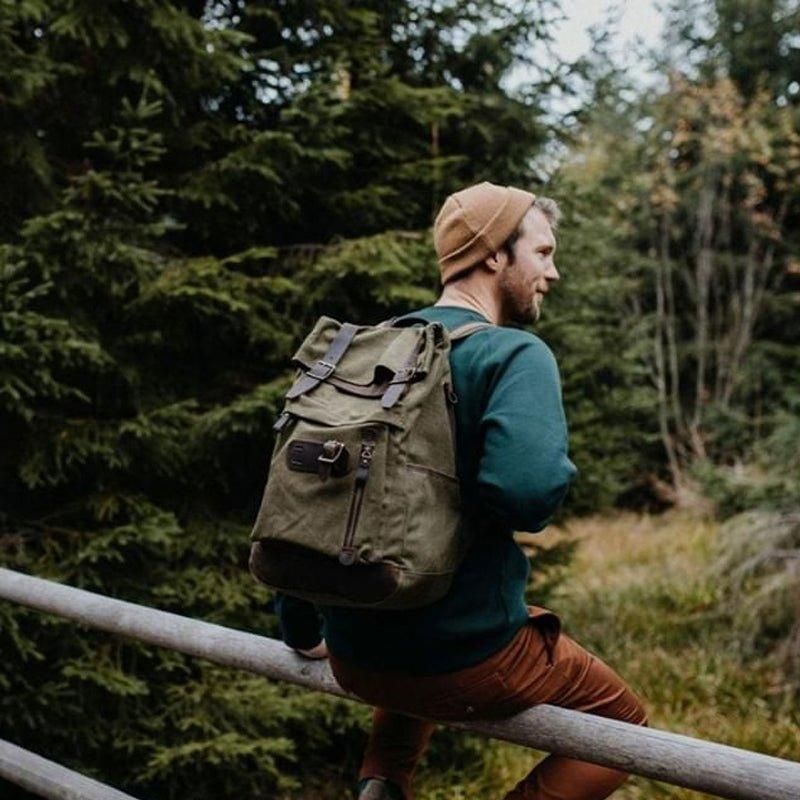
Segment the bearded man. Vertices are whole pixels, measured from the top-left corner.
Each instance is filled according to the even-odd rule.
[[[456,453],[464,519],[472,528],[472,543],[445,597],[425,607],[392,611],[320,606],[322,622],[310,603],[280,595],[277,606],[285,641],[307,657],[328,657],[339,685],[374,706],[373,726],[359,775],[358,800],[411,800],[414,771],[438,720],[498,719],[540,703],[547,703],[644,725],[647,717],[637,697],[609,667],[561,632],[560,620],[552,611],[525,604],[530,562],[513,538],[514,531],[541,531],[558,509],[577,471],[568,456],[568,437],[556,360],[545,342],[522,327],[538,320],[544,298],[560,277],[554,261],[560,210],[554,201],[519,189],[483,182],[448,196],[434,224],[434,241],[444,290],[435,304],[404,316],[426,322],[439,322],[449,330],[477,320],[492,325],[452,344],[450,359],[456,406]],[[610,795],[627,777],[626,773],[551,754],[505,795],[505,800],[600,800]]]

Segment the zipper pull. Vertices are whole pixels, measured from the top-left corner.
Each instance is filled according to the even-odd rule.
[[[358,467],[356,473],[356,482],[362,484],[366,482],[371,464],[374,456],[375,446],[375,442],[365,442],[362,445],[360,453]]]

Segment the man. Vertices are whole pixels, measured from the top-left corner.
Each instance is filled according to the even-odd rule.
[[[559,209],[555,202],[518,189],[482,183],[448,196],[434,224],[434,240],[444,289],[436,304],[407,316],[442,323],[450,330],[471,321],[487,321],[495,325],[454,343],[451,352],[452,379],[457,397],[457,464],[464,516],[473,529],[473,542],[445,597],[418,610],[390,611],[322,607],[325,641],[313,605],[286,597],[277,600],[285,641],[308,657],[329,657],[333,671],[340,685],[375,706],[372,731],[360,772],[359,800],[411,800],[413,772],[436,725],[423,718],[447,720],[507,717],[542,702],[646,725],[642,705],[615,673],[561,632],[559,619],[548,610],[526,605],[524,597],[530,563],[513,539],[514,530],[541,531],[558,508],[576,471],[567,454],[568,440],[557,367],[551,351],[536,335],[516,327],[537,321],[546,294],[560,278],[554,260]],[[628,777],[621,772],[553,755],[545,758],[504,800],[602,800]]]

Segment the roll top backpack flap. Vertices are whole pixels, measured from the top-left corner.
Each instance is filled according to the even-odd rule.
[[[275,427],[276,436],[267,483],[252,534],[251,571],[262,583],[293,595],[323,604],[390,609],[416,607],[435,601],[445,593],[466,547],[460,524],[460,498],[455,459],[455,424],[449,362],[450,338],[441,324],[359,326],[322,316],[292,358],[298,372]]]
[[[322,317],[294,355],[291,362],[299,369],[298,378],[287,394],[286,412],[311,417],[330,424],[371,420],[403,427],[407,424],[407,412],[420,402],[419,394],[430,390],[426,379],[432,371],[440,371],[448,352],[440,326],[410,327],[404,328],[342,324],[328,317]],[[408,401],[400,402],[410,393]]]
[[[415,352],[413,367],[421,378],[430,369],[433,353],[426,343],[420,348],[420,339],[427,339],[425,329],[413,327],[399,328],[373,326],[361,327],[353,326],[355,330],[353,337],[336,366],[334,372],[336,380],[364,386],[389,380],[395,373],[406,367],[407,359]],[[343,326],[329,317],[322,317],[294,355],[291,361],[300,368],[308,371],[316,363],[323,361],[331,345]]]

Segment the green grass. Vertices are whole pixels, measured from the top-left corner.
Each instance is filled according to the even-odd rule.
[[[800,761],[800,716],[779,669],[767,660],[743,662],[729,618],[719,606],[715,583],[709,571],[717,530],[715,523],[686,514],[675,513],[657,517],[622,515],[592,518],[571,524],[567,530],[551,530],[543,534],[543,543],[554,543],[565,537],[578,539],[580,543],[566,578],[550,605],[561,616],[567,633],[609,663],[644,700],[653,727]],[[417,781],[419,800],[457,800],[471,798],[498,798],[531,768],[541,755],[523,748],[479,739],[455,753],[457,764],[424,763]],[[699,799],[708,795],[634,777],[614,795],[615,800]],[[440,731],[438,737],[464,736]]]

